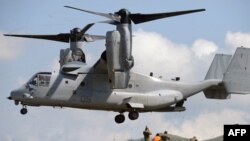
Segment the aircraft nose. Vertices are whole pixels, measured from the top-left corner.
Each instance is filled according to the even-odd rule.
[[[12,100],[12,97],[10,96],[8,97],[7,98],[7,99]]]
[[[23,93],[21,89],[18,89],[11,91],[10,96],[9,95],[8,99],[13,100],[17,100],[23,97]]]
[[[13,90],[12,92],[11,90],[10,96],[7,98],[11,100],[16,98],[16,96],[17,98],[19,94],[20,95],[18,91],[19,90]]]
[[[13,100],[20,100],[20,101],[24,99],[32,99],[33,97],[30,92],[29,92],[25,86],[23,86],[17,89],[12,91],[11,90],[10,97],[7,97],[8,99]]]

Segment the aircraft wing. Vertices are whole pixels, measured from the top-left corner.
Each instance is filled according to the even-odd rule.
[[[91,73],[104,73],[108,74],[107,65],[107,64],[104,60],[100,59],[95,63],[95,64],[91,70]]]
[[[101,56],[99,60],[95,63],[90,72],[93,73],[103,73],[108,74],[107,61],[106,62],[107,58],[106,60],[106,55],[105,51],[104,51]]]

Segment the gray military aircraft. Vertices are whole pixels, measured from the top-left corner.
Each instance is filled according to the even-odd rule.
[[[46,35],[24,35],[4,34],[7,36],[26,37],[30,38],[45,39],[57,41],[70,42],[70,48],[60,52],[60,72],[38,72],[25,84],[21,87],[12,91],[8,99],[14,100],[16,105],[22,104],[21,114],[27,114],[27,106],[52,106],[67,107],[96,110],[102,110],[120,112],[115,118],[116,123],[123,123],[125,119],[124,113],[128,112],[129,119],[136,120],[139,116],[139,112],[168,112],[185,111],[184,101],[189,97],[203,91],[207,98],[222,99],[229,98],[230,94],[234,93],[241,94],[248,94],[250,91],[250,78],[248,67],[250,66],[249,59],[250,49],[244,48],[238,48],[233,56],[220,54],[216,55],[208,72],[204,81],[193,83],[186,83],[172,80],[166,81],[155,77],[136,73],[130,71],[134,64],[132,53],[132,35],[131,20],[136,24],[168,17],[197,12],[204,11],[204,9],[152,14],[131,14],[128,10],[123,9],[113,14],[108,14],[84,10],[72,7],[66,6],[67,7],[106,17],[112,20],[102,22],[116,25],[116,30],[107,32],[106,37],[106,51],[103,52],[99,60],[91,67],[86,66],[85,56],[79,45],[80,41],[94,41],[99,39],[103,39],[103,36],[88,35],[84,33],[95,23],[89,24],[81,30],[77,28],[72,30],[70,34]]]

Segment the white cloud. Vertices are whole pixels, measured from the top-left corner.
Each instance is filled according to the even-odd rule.
[[[143,31],[144,30],[140,29],[133,34],[137,35],[133,38],[133,55],[135,59],[135,65],[133,69],[134,71],[145,74],[149,74],[150,72],[154,72],[155,76],[162,76],[168,79],[178,76],[180,76],[182,80],[196,80],[204,77],[205,73],[206,73],[211,60],[217,49],[218,48],[216,44],[210,41],[203,39],[198,39],[190,46],[183,44],[175,43],[169,40],[168,38],[156,33]],[[203,75],[201,77],[197,74]]]
[[[8,37],[0,36],[0,60],[9,60],[13,59],[19,55],[19,53],[20,55],[23,49],[24,49],[23,44],[23,43],[22,39]],[[2,35],[2,32],[0,32],[0,35]]]
[[[244,124],[248,123],[247,120],[249,120],[249,115],[246,113],[240,111],[236,111],[229,109],[225,109],[221,111],[211,112],[205,112],[201,114],[197,117],[192,120],[186,121],[185,120],[179,130],[180,131],[178,132],[187,137],[191,137],[195,135],[201,139],[207,139],[213,137],[220,136],[218,135],[223,135],[223,125],[226,124]]]
[[[135,60],[135,65],[133,69],[137,72],[143,73],[145,74],[149,74],[149,72],[153,72],[157,75],[161,75],[171,77],[175,77],[176,75],[180,75],[184,76],[191,73],[192,67],[192,55],[193,57],[192,53],[188,47],[188,46],[181,44],[177,44],[158,34],[153,32],[147,32],[140,29],[134,33],[135,35],[133,42],[133,53]]]
[[[192,51],[194,51],[195,55],[200,58],[209,56],[210,55],[216,52],[218,48],[216,44],[210,41],[208,41],[203,39],[199,39],[195,41],[192,46]]]
[[[229,32],[231,31],[227,32],[225,41],[227,45],[233,48],[234,49],[238,47],[244,46],[245,47],[250,47],[250,33],[234,32]]]

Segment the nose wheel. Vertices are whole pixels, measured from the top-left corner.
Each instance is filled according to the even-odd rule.
[[[20,111],[21,114],[23,115],[27,114],[28,111],[25,105]]]

